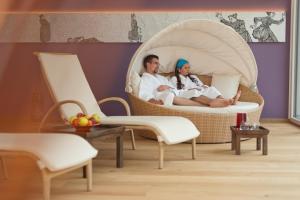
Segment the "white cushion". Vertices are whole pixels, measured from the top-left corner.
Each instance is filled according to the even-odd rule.
[[[156,131],[159,135],[159,140],[163,141],[167,144],[175,144],[187,141],[197,137],[200,134],[198,130],[192,122],[186,118],[177,116],[120,116],[112,116],[108,117],[101,118],[101,124],[111,124],[132,125],[145,126],[151,129]]]
[[[221,108],[212,108],[204,105],[202,106],[175,106],[177,105],[169,106],[164,106],[175,110],[177,110],[185,112],[202,113],[224,114],[235,114],[238,112],[253,112],[259,109],[259,104],[251,102],[237,102],[237,104]]]
[[[241,75],[228,75],[218,74],[214,74],[213,73],[211,86],[213,86],[218,89],[224,98],[233,98],[236,94],[239,86],[240,76]]]
[[[77,55],[58,54],[50,53],[39,53],[38,57],[41,63],[43,74],[51,92],[54,101],[57,102],[67,100],[74,100],[78,101],[82,103],[86,109],[88,114],[92,114],[95,113],[102,117],[106,116],[100,109],[96,99],[89,85],[77,56]],[[68,118],[73,115],[81,111],[77,105],[71,104],[65,104],[59,108],[60,110],[64,117],[64,118]]]
[[[92,147],[88,142],[79,136],[71,134],[42,134],[22,133],[18,134],[10,133],[0,133],[0,150],[15,151],[21,151],[28,152],[34,155],[39,159],[38,164],[41,169],[45,167],[51,171],[57,171],[69,168],[82,163],[89,160],[93,158],[97,155],[97,150]]]
[[[130,86],[131,84],[133,94],[137,96],[138,96],[139,92],[139,86],[141,81],[141,77],[140,76],[137,72],[133,72],[131,76],[131,80],[130,78],[131,83]]]

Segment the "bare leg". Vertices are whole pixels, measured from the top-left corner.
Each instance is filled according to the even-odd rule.
[[[232,105],[236,105],[236,104],[239,99],[241,95],[241,90],[239,90],[236,95],[233,99],[233,101]]]
[[[231,99],[223,99],[217,98],[215,99],[214,99],[211,101],[209,106],[212,107],[226,107],[232,104],[233,102],[233,100]]]
[[[239,99],[241,95],[241,90],[239,90],[234,98],[230,99],[224,99],[228,101],[229,101],[229,105],[236,105],[236,104]],[[220,95],[215,98],[219,99],[223,99],[225,98],[221,95]],[[219,102],[216,103],[219,104]]]
[[[199,103],[207,105],[211,107],[225,107],[232,104],[233,100],[231,99],[225,99],[221,98],[211,99],[205,96],[201,95],[202,96],[192,98],[192,100],[199,102]]]
[[[190,99],[188,99],[181,97],[176,97],[178,96],[174,97],[173,103],[176,105],[180,105],[193,106],[200,106],[202,105],[198,102],[194,101]]]
[[[192,100],[198,102],[202,104],[207,105],[209,106],[211,101],[213,100],[205,96],[201,95],[202,96],[196,97],[191,98]]]

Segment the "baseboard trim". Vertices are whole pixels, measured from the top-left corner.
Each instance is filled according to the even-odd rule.
[[[261,117],[260,122],[265,123],[276,123],[283,122],[281,123],[286,122],[284,123],[290,122],[289,119],[285,118],[262,118]]]

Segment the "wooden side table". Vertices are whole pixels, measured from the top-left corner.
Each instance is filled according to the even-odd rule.
[[[240,142],[241,138],[256,138],[257,142],[256,143],[256,150],[261,150],[261,138],[263,141],[263,148],[262,153],[263,155],[267,155],[268,153],[268,138],[269,130],[261,126],[260,125],[258,129],[250,130],[241,130],[235,126],[231,126],[230,129],[231,129],[232,137],[232,141],[231,150],[235,150],[235,154],[238,155],[240,155]]]
[[[59,124],[48,124],[42,128],[41,132],[46,132],[65,133],[69,133],[78,135],[88,140],[90,140],[101,137],[108,136],[112,136],[116,137],[116,167],[118,168],[122,168],[123,166],[123,133],[125,132],[125,128],[124,126],[112,125],[100,125],[92,127],[89,131],[83,131],[77,132],[76,129],[69,125]]]

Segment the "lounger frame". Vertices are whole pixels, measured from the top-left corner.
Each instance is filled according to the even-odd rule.
[[[43,182],[43,194],[44,200],[50,200],[51,182],[52,179],[58,176],[74,170],[85,166],[86,171],[87,185],[87,191],[91,191],[92,189],[92,159],[89,160],[69,168],[57,171],[50,171],[50,170],[46,168],[42,168],[41,171],[42,178]],[[20,156],[24,156],[29,157],[37,162],[39,159],[34,153],[23,151],[12,151],[0,150],[0,156],[2,168],[3,170],[4,178],[7,179],[9,178],[7,169],[6,165],[6,161],[5,158],[11,156],[15,156],[13,157]]]

